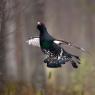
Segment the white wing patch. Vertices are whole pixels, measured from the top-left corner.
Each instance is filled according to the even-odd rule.
[[[54,40],[54,43],[59,45],[59,44],[63,43],[62,42],[58,40]]]
[[[40,45],[39,38],[32,38],[26,41],[26,43],[30,45],[37,46],[35,47],[40,47]]]

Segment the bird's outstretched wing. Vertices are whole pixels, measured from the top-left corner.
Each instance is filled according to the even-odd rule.
[[[77,46],[70,42],[63,40],[54,40],[54,44],[55,43],[58,45],[66,45],[72,47],[73,47],[82,51],[83,52],[87,52],[84,48]],[[27,44],[31,45],[35,46],[40,47],[40,42],[39,44],[40,38],[38,36],[36,37],[31,37],[31,39],[27,40],[26,43],[29,43]]]
[[[54,44],[55,43],[59,45],[63,45],[61,44],[66,45],[67,45],[71,47],[73,47],[82,51],[83,52],[87,52],[84,48],[80,47],[78,47],[78,46],[73,44],[73,43],[67,41],[61,40],[54,40]]]
[[[39,37],[31,37],[30,39],[25,42],[29,45],[32,45],[38,47],[40,47]]]

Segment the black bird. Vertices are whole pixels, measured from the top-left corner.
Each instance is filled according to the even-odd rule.
[[[64,42],[60,40],[58,40],[54,38],[47,32],[47,28],[46,27],[43,23],[39,22],[38,21],[37,28],[40,32],[39,36],[40,40],[40,46],[43,53],[48,55],[49,57],[45,60],[43,61],[48,64],[46,65],[49,67],[61,67],[61,64],[64,64],[68,61],[70,61],[73,67],[75,68],[79,67],[77,65],[77,63],[72,59],[75,58],[79,64],[80,62],[79,63],[80,58],[78,57],[79,56],[73,55],[65,51],[60,45],[61,44]],[[64,43],[66,43],[65,41]]]
[[[80,58],[78,56],[74,55],[71,54],[65,51],[64,48],[63,49],[61,45],[64,44],[69,46],[74,47],[83,51],[84,53],[85,51],[85,49],[83,48],[77,47],[79,46],[74,45],[70,42],[65,41],[56,39],[51,36],[47,31],[47,29],[45,25],[43,23],[39,22],[37,24],[37,29],[38,29],[40,33],[39,32],[39,37],[33,37],[27,41],[26,42],[30,45],[36,46],[41,48],[42,52],[47,55],[47,57],[44,61],[44,63],[47,63],[47,67],[56,68],[63,66],[61,65],[64,64],[69,61],[72,65],[74,68],[78,68],[77,62],[78,63],[80,63]]]

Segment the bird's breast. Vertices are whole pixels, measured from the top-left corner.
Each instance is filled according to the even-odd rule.
[[[45,49],[49,49],[52,45],[52,42],[48,41],[42,41],[41,43],[40,41],[41,48]]]

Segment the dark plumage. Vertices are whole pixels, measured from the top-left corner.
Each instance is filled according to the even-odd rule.
[[[62,42],[54,38],[47,32],[47,28],[46,27],[43,23],[39,22],[38,21],[37,28],[39,30],[40,34],[39,33],[40,42],[40,46],[43,53],[48,55],[49,57],[44,60],[45,63],[47,63],[47,67],[55,68],[60,67],[61,67],[61,65],[66,63],[66,62],[70,61],[73,67],[75,68],[79,67],[77,65],[77,63],[81,63],[78,61],[80,60],[78,56],[73,55],[65,51],[60,45],[61,44],[58,44],[58,42],[61,43],[62,43]],[[73,59],[73,56],[77,61],[76,63]],[[55,43],[56,41],[57,43]]]

